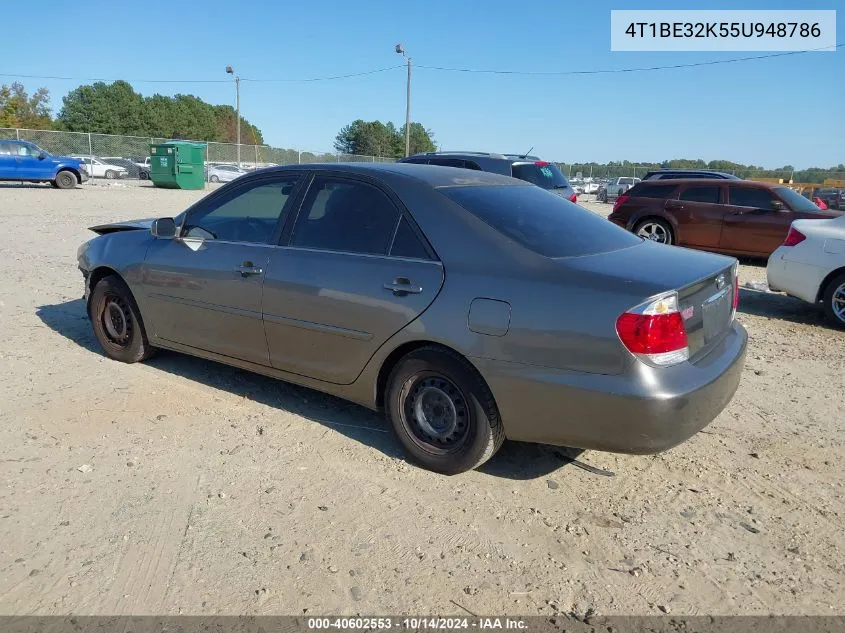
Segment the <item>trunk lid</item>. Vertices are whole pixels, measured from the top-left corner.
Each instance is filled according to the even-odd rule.
[[[620,293],[632,298],[630,308],[661,294],[672,291],[676,292],[688,339],[690,360],[694,362],[720,341],[729,330],[733,321],[733,268],[736,262],[735,258],[678,247],[659,244],[645,240],[640,245],[612,252],[570,259],[565,262],[568,268],[599,276],[599,283],[608,288],[617,288]],[[602,284],[604,276],[608,284]]]

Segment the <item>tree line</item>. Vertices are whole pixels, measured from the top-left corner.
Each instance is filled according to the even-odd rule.
[[[63,97],[62,108],[54,119],[49,104],[49,91],[42,87],[30,96],[21,83],[0,86],[0,128],[19,128],[53,130],[147,137],[183,139],[235,143],[237,138],[237,113],[231,105],[213,105],[195,96],[179,94],[172,97],[156,94],[146,98],[137,93],[127,81],[116,81],[110,84],[101,82],[79,86]],[[263,145],[263,135],[257,127],[241,116],[241,143]]]
[[[54,119],[49,105],[50,97],[47,88],[40,88],[30,95],[20,82],[0,86],[0,128],[18,128],[73,131],[155,138],[172,138],[234,143],[237,137],[236,112],[230,105],[212,105],[195,96],[178,94],[172,97],[156,94],[143,98],[127,81],[116,81],[110,84],[102,82],[79,86],[64,97],[58,114]],[[790,165],[774,169],[722,160],[674,159],[658,163],[622,161],[603,163],[557,163],[572,178],[579,172],[585,177],[643,176],[649,170],[664,168],[704,168],[733,173],[743,178],[756,177],[791,179],[796,182],[821,183],[826,179],[845,179],[845,165],[797,170]],[[405,129],[390,122],[357,120],[341,128],[334,140],[334,149],[343,154],[392,158],[404,157]],[[410,124],[410,150],[411,154],[436,150],[434,133],[419,122]],[[288,158],[307,162],[336,158],[330,154],[301,153],[291,149],[276,149],[270,162],[281,162]],[[245,144],[263,145],[262,131],[241,116],[241,141]]]

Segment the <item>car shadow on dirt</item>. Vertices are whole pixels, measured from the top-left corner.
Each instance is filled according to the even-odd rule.
[[[392,458],[404,459],[404,452],[381,414],[333,396],[212,361],[173,352],[164,351],[144,363],[149,366],[284,411],[296,414],[330,428],[360,443],[371,447]],[[518,480],[539,478],[556,471],[576,457],[581,451],[570,449],[506,441],[497,455],[479,469],[483,473],[497,477]],[[91,352],[102,356],[102,351],[92,331],[86,312],[84,299],[79,298],[62,303],[37,307],[36,314],[47,327]]]
[[[827,327],[823,313],[818,307],[780,293],[761,291],[741,287],[738,312],[748,314],[793,322],[808,325],[816,325],[822,327]]]

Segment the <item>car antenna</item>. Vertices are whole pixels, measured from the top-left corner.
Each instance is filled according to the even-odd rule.
[[[527,158],[528,155],[533,151],[534,147],[532,146],[525,154],[521,155],[521,158]]]

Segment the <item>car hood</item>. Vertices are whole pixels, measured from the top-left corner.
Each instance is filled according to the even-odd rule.
[[[110,223],[89,227],[90,230],[100,235],[122,231],[145,230],[150,230],[154,218],[149,219],[133,220],[129,221]]]

